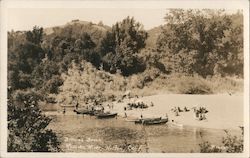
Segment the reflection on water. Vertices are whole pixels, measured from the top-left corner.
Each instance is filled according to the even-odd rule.
[[[66,152],[167,152],[171,153],[192,152],[199,152],[199,144],[203,140],[207,140],[216,145],[221,145],[220,143],[224,134],[223,130],[208,129],[204,129],[188,127],[178,128],[180,127],[170,127],[166,125],[146,126],[136,125],[132,122],[127,122],[121,118],[113,119],[95,119],[94,117],[78,115],[57,115],[55,116],[50,116],[54,118],[49,127],[53,129],[62,139],[62,144],[61,148]]]

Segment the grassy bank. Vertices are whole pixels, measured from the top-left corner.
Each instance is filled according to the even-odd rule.
[[[231,77],[222,78],[222,77],[203,78],[199,76],[186,76],[182,74],[173,74],[171,75],[161,74],[156,71],[149,71],[128,77],[124,77],[118,74],[111,74],[102,70],[98,70],[88,63],[83,63],[84,70],[80,70],[78,66],[73,66],[68,72],[62,75],[64,83],[60,88],[59,94],[52,96],[56,98],[59,104],[70,105],[74,104],[76,100],[82,105],[95,101],[102,102],[120,100],[125,93],[129,92],[131,97],[140,96],[148,96],[152,95],[165,93],[178,94],[219,94],[223,93],[231,95],[238,93],[243,93],[243,79],[239,79]]]

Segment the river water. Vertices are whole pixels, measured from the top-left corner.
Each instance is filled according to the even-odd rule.
[[[95,117],[78,115],[50,115],[53,119],[49,126],[52,129],[56,132],[62,142],[61,147],[64,152],[119,152],[145,152],[158,153],[162,152],[173,153],[199,152],[199,144],[203,141],[209,141],[215,145],[221,145],[222,137],[225,136],[225,131],[218,129],[209,129],[190,127],[185,126],[183,127],[178,127],[168,126],[167,124],[163,125],[144,126],[125,121],[123,118],[101,119],[96,119]],[[230,131],[233,132],[240,133],[237,131]]]

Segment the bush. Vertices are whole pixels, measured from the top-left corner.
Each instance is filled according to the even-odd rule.
[[[35,92],[29,91],[25,92],[21,91],[17,91],[14,96],[10,95],[8,99],[8,141],[7,143],[9,152],[31,152],[35,151],[44,152],[42,151],[51,152],[60,151],[59,144],[60,146],[60,142],[54,132],[46,128],[50,122],[51,119],[42,114],[40,108],[39,110],[38,104],[39,96],[34,93]]]
[[[243,92],[244,86],[244,80],[239,78],[233,77],[223,77],[213,76],[212,78],[208,78],[207,80],[210,84],[212,88],[214,93],[220,93],[227,92],[234,93],[239,92]]]
[[[203,153],[218,153],[222,152],[222,149],[216,146],[211,145],[208,141],[204,142],[203,141],[200,145],[199,143],[200,148],[200,152]]]
[[[177,92],[183,94],[212,94],[212,90],[210,86],[206,81],[206,80],[201,77],[197,76],[192,77],[190,76],[183,76],[179,78],[174,78],[177,80],[172,82],[174,82],[176,87],[177,87]]]
[[[242,130],[242,135],[240,137],[234,136],[233,136],[226,130],[225,129],[226,136],[227,137],[223,138],[222,144],[223,143],[226,149],[226,152],[229,153],[239,153],[243,152],[244,147],[243,144],[244,143],[243,140],[243,127]]]
[[[219,147],[214,145],[211,145],[211,143],[207,141],[200,144],[199,143],[200,148],[200,152],[203,153],[216,153],[220,152],[233,153],[242,153],[244,149],[244,140],[243,142],[244,132],[243,134],[244,128],[242,127],[240,127],[242,132],[241,131],[241,136],[237,137],[238,136],[232,136],[226,129],[225,131],[226,135],[227,136],[222,138],[222,142],[223,146]],[[201,136],[202,138],[202,135]]]

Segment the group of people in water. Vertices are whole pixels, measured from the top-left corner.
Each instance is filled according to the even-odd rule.
[[[194,108],[195,117],[196,119],[201,120],[206,120],[206,113],[208,113],[208,110],[204,107],[200,106],[202,107],[194,107],[193,110]]]
[[[206,120],[206,113],[208,113],[208,111],[205,107],[201,106],[199,107],[194,107],[192,108],[194,113],[195,119],[202,120]],[[189,112],[190,110],[185,106],[183,110],[178,106],[179,107],[175,107],[170,110],[173,111],[175,114],[175,116],[180,116],[180,114],[178,113],[183,112]]]
[[[86,107],[85,105],[86,110],[99,111],[104,112],[105,109],[109,109],[110,110],[114,108],[114,104],[113,103],[109,103],[105,105],[98,103],[95,99],[94,102],[92,104],[86,103],[85,102]],[[79,105],[79,103],[76,99],[74,107],[76,111],[77,109],[78,111]],[[62,111],[64,115],[66,112],[66,106],[61,106],[63,107],[63,111]]]
[[[134,108],[137,109],[137,108],[144,109],[150,107],[148,105],[141,101],[142,102],[132,103],[128,103],[127,106],[128,104],[128,109],[131,110]]]
[[[170,110],[173,111],[175,114],[175,116],[179,116],[179,113],[182,112],[186,112],[191,111],[185,106],[183,110],[178,106],[179,107],[175,107]]]
[[[110,103],[105,106],[103,105],[104,104],[98,104],[94,105],[96,104],[92,105],[87,104],[86,109],[88,110],[97,111],[104,112],[105,110],[105,108],[106,106],[106,109],[110,109],[109,110],[113,109],[114,106],[113,103]]]

